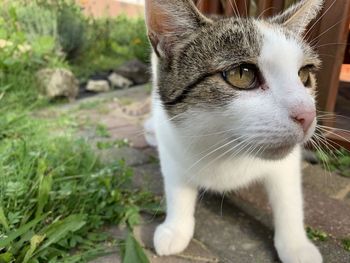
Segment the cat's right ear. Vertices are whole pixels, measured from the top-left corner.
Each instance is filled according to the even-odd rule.
[[[195,6],[192,0],[145,0],[145,9],[146,23],[148,31],[148,36],[155,52],[158,57],[167,57],[171,56],[171,53],[176,44],[180,42],[183,38],[189,35],[202,26],[207,23],[212,22],[202,15]]]
[[[301,0],[301,1],[293,5],[281,14],[277,15],[270,20],[275,23],[281,24],[295,33],[299,35],[302,35],[311,21],[317,17],[323,6],[324,0]]]

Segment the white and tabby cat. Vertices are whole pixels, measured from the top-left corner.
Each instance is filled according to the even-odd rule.
[[[322,6],[323,0],[303,0],[279,15],[268,20],[249,18],[230,18],[213,21],[201,15],[190,0],[146,0],[146,16],[149,38],[153,48],[152,62],[153,66],[153,123],[148,124],[154,126],[160,157],[162,173],[164,177],[167,206],[166,220],[155,230],[154,241],[156,251],[160,256],[178,253],[185,249],[193,236],[195,222],[194,213],[198,188],[222,192],[237,189],[257,180],[264,181],[273,210],[275,229],[275,246],[283,263],[321,263],[322,257],[318,250],[308,239],[304,230],[301,182],[301,145],[311,138],[316,126],[315,109],[315,92],[316,84],[314,71],[319,65],[318,56],[303,39],[306,27],[315,18]]]

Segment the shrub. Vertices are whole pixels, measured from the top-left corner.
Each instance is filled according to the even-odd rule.
[[[76,58],[84,49],[86,45],[87,38],[85,37],[86,23],[85,19],[82,15],[80,11],[78,11],[74,8],[72,8],[68,5],[59,10],[58,15],[58,23],[59,41],[63,51],[66,55],[69,60]]]
[[[73,0],[56,0],[55,3],[50,5],[57,9],[58,19],[58,24],[59,40],[62,48],[65,54],[67,59],[71,60],[75,58],[83,52],[87,45],[87,40],[86,33],[88,25],[88,20],[82,12],[81,7],[77,5],[77,1]]]

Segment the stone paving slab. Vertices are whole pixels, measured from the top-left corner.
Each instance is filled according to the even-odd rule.
[[[350,199],[348,196],[350,193],[350,179],[339,175],[335,173],[329,172],[325,170],[319,165],[308,165],[304,170],[304,176],[303,180],[305,185],[310,185],[316,191],[324,193],[328,196],[335,199],[343,201],[350,205]]]
[[[328,183],[323,181],[324,171],[319,167],[307,166],[304,170],[304,182],[303,186],[304,196],[305,223],[314,228],[324,231],[329,234],[338,239],[349,238],[350,234],[350,206],[344,201],[333,198],[334,193],[341,191],[342,187],[347,187],[349,183],[347,178],[343,178],[333,174],[333,183],[334,188],[325,190],[320,189],[319,186]],[[271,227],[271,209],[268,203],[266,194],[263,186],[259,184],[255,184],[245,189],[238,191],[234,194],[227,197],[234,203],[246,212],[266,225]]]
[[[211,263],[220,262],[217,256],[207,248],[204,244],[197,240],[193,239],[186,250],[180,254],[173,256],[161,257],[157,256],[154,252],[153,243],[153,234],[157,225],[161,223],[160,218],[150,218],[148,222],[145,224],[135,227],[134,232],[135,236],[143,246],[147,249],[147,253],[152,263],[153,262],[206,262]]]

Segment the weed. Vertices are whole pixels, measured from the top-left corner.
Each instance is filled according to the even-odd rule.
[[[306,229],[307,234],[308,238],[314,241],[324,241],[328,240],[329,237],[328,234],[320,230],[314,229],[308,226]]]
[[[127,139],[121,139],[123,140],[107,141],[100,141],[96,143],[97,148],[100,150],[108,149],[113,148],[120,148],[127,147],[131,144],[130,143]]]
[[[343,239],[342,242],[344,249],[350,252],[350,239]]]
[[[109,138],[110,136],[110,134],[106,125],[102,124],[98,124],[96,127],[96,134],[101,137]]]

